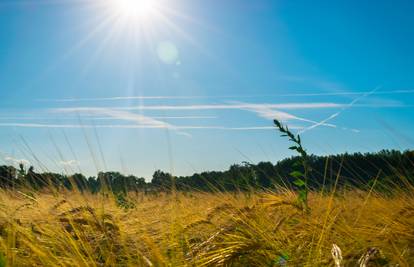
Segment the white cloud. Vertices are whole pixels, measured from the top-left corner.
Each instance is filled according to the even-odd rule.
[[[180,119],[185,118],[216,118],[214,117],[192,116],[160,117],[151,117],[132,112],[132,110],[228,110],[244,110],[256,113],[262,118],[271,119],[275,118],[286,121],[293,120],[308,122],[316,124],[317,122],[296,116],[286,112],[278,110],[275,108],[286,109],[306,109],[335,108],[342,107],[342,104],[332,103],[292,103],[270,104],[264,103],[260,104],[250,103],[228,103],[226,104],[188,105],[161,105],[126,107],[111,108],[93,107],[84,107],[62,108],[49,109],[48,111],[54,113],[66,113],[90,117],[92,116],[104,120],[109,120],[111,119],[121,121],[133,122],[133,124],[61,124],[39,123],[26,123],[14,122],[0,123],[0,127],[48,128],[99,128],[150,129],[170,129],[176,131],[177,133],[189,136],[190,135],[183,130],[204,129],[231,130],[264,130],[273,129],[273,126],[253,126],[235,127],[213,126],[195,126],[191,125],[183,126],[176,126],[159,119],[176,118]],[[335,127],[335,125],[329,124],[324,124],[324,126]],[[292,126],[291,128],[301,129],[304,127]]]
[[[66,161],[61,161],[57,162],[60,163],[58,164],[63,166],[66,167],[71,167],[79,165],[79,161],[75,160],[68,160]]]
[[[17,165],[21,164],[26,165],[26,166],[31,164],[29,160],[25,159],[18,159],[10,156],[6,156],[4,159],[5,161],[10,163],[14,165]]]
[[[86,114],[103,115],[113,119],[136,122],[138,125],[112,125],[114,124],[106,125],[60,125],[42,124],[46,127],[55,127],[59,128],[61,127],[76,128],[80,127],[89,128],[89,127],[94,128],[165,128],[174,130],[181,134],[188,135],[187,133],[182,132],[182,130],[199,129],[237,130],[258,130],[273,129],[273,126],[265,127],[233,127],[211,126],[176,126],[154,118],[124,110],[115,109],[83,107],[77,108],[63,108],[51,110],[55,112]],[[261,112],[262,116],[266,116],[263,114],[269,110],[265,108],[269,105],[267,104],[263,105],[257,104],[253,104],[237,103],[239,104],[215,105],[206,105],[184,106],[168,106],[168,107],[175,109],[175,108],[180,109],[229,109],[253,110],[256,112]],[[289,114],[287,113],[278,111],[279,116],[289,117],[289,119],[295,119],[305,121],[309,121]],[[319,108],[320,104],[316,103],[312,103],[308,104],[295,104],[293,105],[308,108],[315,106]],[[317,122],[310,121],[310,122],[316,123]],[[167,106],[163,106],[165,109]]]
[[[177,130],[177,127],[169,123],[156,119],[140,114],[134,113],[127,111],[120,110],[108,108],[82,108],[80,109],[57,109],[56,111],[72,113],[83,113],[107,116],[114,119],[132,122],[136,123],[137,128],[154,128],[169,129],[177,131],[177,133],[188,136],[188,134]],[[96,128],[103,128],[103,125],[96,125]],[[120,128],[124,125],[117,125],[113,128],[119,127]],[[105,129],[110,127],[107,126],[114,126],[116,125],[106,125]]]
[[[49,114],[54,114],[65,113],[75,115],[80,115],[88,120],[110,120],[130,122],[129,124],[76,124],[61,124],[39,123],[27,122],[29,123],[11,122],[0,123],[0,127],[50,128],[110,128],[139,129],[169,129],[174,131],[179,134],[191,136],[183,130],[200,129],[243,130],[258,130],[273,129],[273,126],[256,126],[234,127],[212,126],[195,126],[191,125],[183,126],[179,126],[168,123],[162,120],[169,119],[196,119],[217,118],[210,116],[155,116],[151,117],[133,112],[135,110],[165,111],[168,110],[176,111],[197,110],[243,110],[255,113],[261,118],[270,119],[276,119],[287,122],[293,120],[311,123],[312,125],[308,127],[293,127],[301,130],[302,133],[320,126],[335,128],[339,128],[335,124],[327,123],[346,109],[355,105],[357,101],[366,96],[377,92],[374,90],[357,98],[348,104],[325,102],[291,103],[242,103],[238,102],[219,104],[176,105],[142,105],[126,107],[125,106],[108,108],[102,107],[80,107],[58,108],[48,109]],[[302,109],[341,109],[326,119],[319,122],[305,118],[297,116],[282,110],[299,110]],[[359,130],[340,127],[342,129],[357,132]]]

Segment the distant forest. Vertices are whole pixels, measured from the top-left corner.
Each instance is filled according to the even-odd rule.
[[[244,191],[254,189],[269,189],[281,186],[295,189],[294,178],[290,176],[298,159],[297,157],[290,157],[274,164],[270,162],[262,162],[255,164],[245,162],[233,165],[227,171],[211,171],[194,174],[190,176],[184,176],[174,177],[169,173],[158,170],[154,172],[151,182],[147,182],[142,178],[131,175],[126,176],[118,172],[100,172],[97,176],[88,178],[81,174],[66,175],[55,173],[37,173],[33,167],[25,168],[22,163],[18,168],[11,166],[0,166],[0,188],[7,189],[30,189],[37,190],[54,189],[59,190],[63,189],[96,192],[107,189],[115,193],[140,192],[150,192],[169,191],[174,188],[181,191],[232,191],[239,190]],[[347,187],[367,189],[373,185],[384,188],[404,188],[409,184],[414,185],[414,151],[383,150],[376,153],[365,153],[343,154],[331,156],[310,156],[308,160],[310,165],[309,184],[310,189],[317,190],[324,188],[328,189],[335,185],[342,188]]]

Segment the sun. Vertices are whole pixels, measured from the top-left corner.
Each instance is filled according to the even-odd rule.
[[[157,0],[112,0],[112,4],[115,11],[119,17],[130,20],[139,22],[143,22],[154,19],[157,16],[158,10]]]

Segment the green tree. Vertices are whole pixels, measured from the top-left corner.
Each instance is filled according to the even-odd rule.
[[[166,190],[168,191],[172,189],[173,178],[171,174],[163,172],[164,171],[158,170],[154,172],[151,182],[152,186],[160,190]]]

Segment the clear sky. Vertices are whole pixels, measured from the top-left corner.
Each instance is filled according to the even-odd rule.
[[[272,127],[272,118],[279,118],[300,134],[309,152],[319,154],[413,148],[414,134],[414,1],[375,1],[175,0],[0,0],[0,164],[32,163],[37,169],[71,173],[79,170],[88,175],[95,175],[98,170],[115,170],[149,178],[155,169],[162,169],[180,175],[206,170],[222,170],[234,163],[268,161],[274,162],[290,155],[287,144]]]

